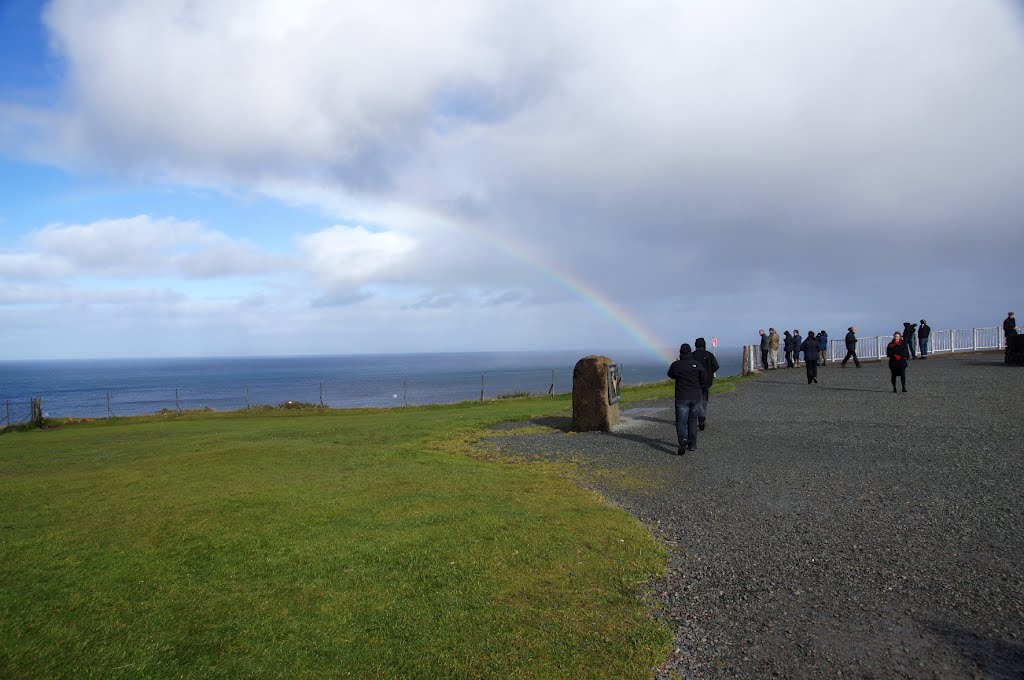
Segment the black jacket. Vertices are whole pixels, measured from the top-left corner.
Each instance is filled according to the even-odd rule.
[[[1016,334],[1016,323],[1015,318],[1009,316],[1004,320],[1003,325],[1004,335],[1008,337]]]
[[[850,330],[845,337],[846,347],[848,351],[852,351],[856,350],[857,344],[857,339],[855,334]]]
[[[890,369],[901,365],[905,367],[909,356],[909,349],[904,339],[898,343],[892,341],[887,345],[886,354],[889,359],[889,363]]]
[[[808,338],[804,340],[800,348],[801,352],[804,354],[805,360],[810,362],[817,361],[819,358],[821,347],[817,338],[808,336]]]
[[[802,337],[798,334],[794,334],[792,341],[793,351],[798,359],[802,349]]]
[[[793,338],[787,330],[784,334],[783,348],[786,353],[793,352],[794,342]]]
[[[698,347],[692,354],[693,358],[699,362],[704,369],[706,377],[706,387],[709,388],[713,383],[714,375],[720,367],[715,355],[704,348]]]
[[[667,376],[675,380],[675,400],[680,401],[699,401],[702,397],[702,390],[708,386],[705,368],[694,358],[692,354],[681,354],[679,359],[670,365]]]
[[[919,339],[927,339],[930,335],[930,326],[926,324],[922,324],[919,328],[917,332]]]
[[[908,338],[912,338],[914,336],[917,324],[908,323],[904,323],[904,331],[902,335],[904,342],[908,342]]]

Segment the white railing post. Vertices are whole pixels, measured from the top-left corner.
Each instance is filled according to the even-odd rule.
[[[973,335],[973,342],[972,351],[977,352],[978,342],[978,331],[977,327],[972,329]]]

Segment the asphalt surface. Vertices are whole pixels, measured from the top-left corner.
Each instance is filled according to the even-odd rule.
[[[1001,354],[979,354],[909,362],[908,393],[893,394],[885,364],[819,368],[819,384],[807,386],[804,369],[778,369],[712,398],[707,431],[701,433],[696,452],[677,457],[671,400],[629,406],[623,410],[624,423],[612,433],[569,433],[567,418],[546,421],[554,429],[538,434],[497,433],[493,442],[509,454],[577,461],[583,482],[638,518],[672,549],[666,577],[652,585],[661,617],[673,627],[675,638],[668,662],[652,674],[657,678],[1024,678],[1024,462],[1023,458],[1024,368],[1003,366]]]

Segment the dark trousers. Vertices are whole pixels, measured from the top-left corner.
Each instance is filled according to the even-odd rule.
[[[858,368],[860,366],[858,358],[855,349],[848,349],[847,353],[845,357],[842,362],[842,365],[845,366],[848,361],[851,357]]]
[[[816,360],[808,360],[805,356],[805,365],[807,376],[807,381],[809,385],[816,380],[817,374],[817,365],[818,365]]]
[[[916,359],[916,344],[914,335],[910,335],[905,338],[905,343],[907,346],[910,353],[912,359]]]
[[[707,389],[702,389],[702,396],[700,408],[698,415],[699,422],[702,422],[706,420],[708,411],[709,393],[709,388]]]
[[[764,370],[768,370],[768,354],[769,350],[765,349],[761,349],[761,357],[762,367]]]
[[[676,400],[675,404],[677,437],[680,447],[687,446],[692,449],[696,449],[698,426],[698,417],[701,407],[701,400]]]
[[[787,367],[791,368],[794,367],[793,354],[792,350],[787,350],[785,353]]]
[[[901,387],[905,392],[906,388],[906,368],[905,364],[901,363],[896,365],[890,365],[891,381],[894,391],[896,391],[896,380],[899,376],[901,383]]]

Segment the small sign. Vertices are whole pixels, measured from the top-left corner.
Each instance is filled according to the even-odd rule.
[[[716,348],[718,343],[717,338],[718,337],[713,337],[712,340],[712,345],[715,349]]]

